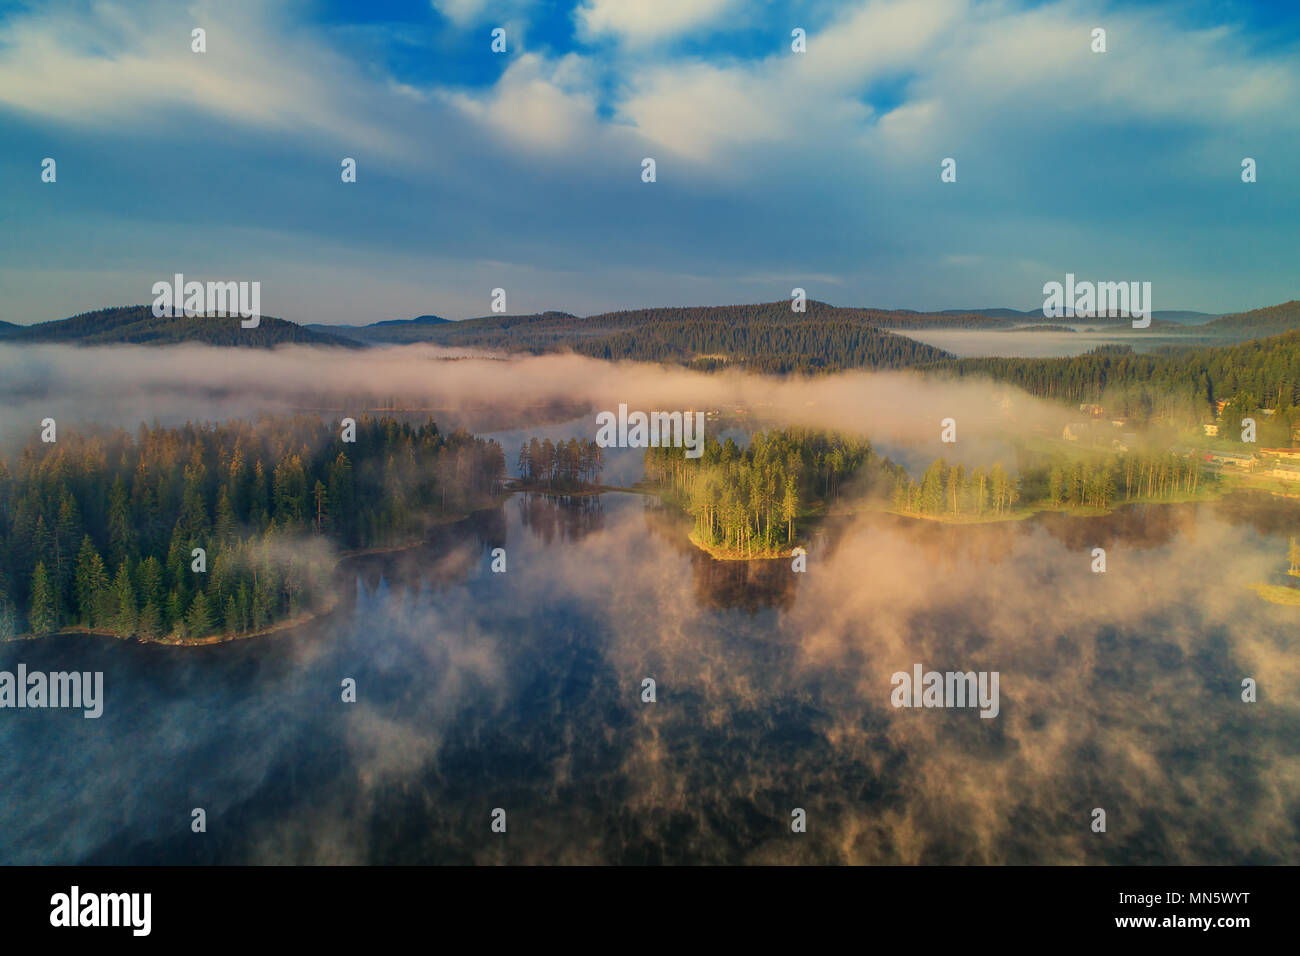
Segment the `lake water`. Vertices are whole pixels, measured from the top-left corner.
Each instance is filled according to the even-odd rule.
[[[793,574],[788,562],[716,563],[688,545],[680,522],[641,496],[612,494],[571,504],[524,495],[436,534],[425,548],[355,560],[340,576],[344,600],[331,616],[288,634],[195,649],[70,637],[0,646],[0,669],[104,671],[105,705],[98,721],[64,710],[0,710],[0,863],[1300,863],[1300,667],[1295,638],[1300,611],[1261,602],[1246,586],[1285,567],[1287,536],[1300,532],[1295,508],[1262,497],[1193,506],[1133,508],[1101,520],[1058,518],[962,529],[878,516],[829,522],[812,545],[807,573]],[[1000,672],[1000,715],[987,720],[971,709],[895,709],[890,702],[892,673],[923,668]],[[507,572],[491,573],[490,548],[507,548]],[[1093,547],[1107,549],[1107,573],[1091,573]],[[1244,677],[1258,681],[1258,703],[1241,702]],[[194,807],[206,809],[207,833],[190,832]],[[490,831],[493,808],[506,810],[507,833]],[[640,701],[644,677],[657,681],[657,702]],[[1107,832],[1091,832],[1093,808],[1106,809]],[[356,680],[358,702],[341,702],[343,679]],[[807,833],[790,831],[794,808],[807,812]]]

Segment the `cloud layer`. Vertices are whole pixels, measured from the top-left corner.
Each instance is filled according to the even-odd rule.
[[[1173,4],[1124,9],[1079,0],[1042,4],[878,0],[760,9],[723,2],[649,5],[588,0],[573,5],[442,3],[404,19],[315,20],[300,5],[234,2],[186,8],[142,0],[128,3],[57,3],[5,13],[0,61],[1,170],[15,228],[0,237],[3,320],[29,322],[110,304],[146,301],[151,282],[177,271],[259,279],[276,313],[295,320],[358,321],[432,312],[457,317],[487,313],[491,288],[508,288],[513,309],[588,312],[617,307],[774,300],[797,284],[835,303],[929,308],[1037,305],[1042,283],[1067,273],[1152,281],[1159,307],[1231,312],[1295,297],[1294,262],[1300,79],[1294,22]],[[57,184],[39,181],[44,156],[59,160]],[[958,182],[940,183],[939,161],[957,159]],[[339,181],[342,157],[358,160],[357,183]],[[1258,183],[1239,181],[1244,156],[1258,161]],[[490,51],[490,28],[507,30],[507,53]],[[208,52],[190,52],[190,31],[207,29]],[[807,30],[807,53],[790,52],[792,28]],[[658,182],[641,182],[641,160],[656,158]],[[1107,53],[1090,51],[1093,28],[1107,29]]]

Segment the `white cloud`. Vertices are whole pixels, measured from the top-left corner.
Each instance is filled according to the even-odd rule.
[[[322,271],[299,290],[323,314],[343,318],[337,277],[348,274],[361,308],[381,273],[404,290],[392,309],[418,308],[421,288],[464,286],[463,262],[435,272],[393,261],[399,247],[425,263],[439,256],[508,259],[520,270],[520,304],[598,309],[627,303],[737,301],[752,276],[837,275],[844,304],[969,305],[973,279],[953,280],[956,302],[939,283],[917,293],[912,273],[941,259],[956,235],[967,249],[999,247],[1009,262],[1033,254],[1054,275],[1091,249],[1125,262],[1164,259],[1143,190],[1176,180],[1191,209],[1219,179],[1234,183],[1241,155],[1260,160],[1260,195],[1293,174],[1300,60],[1293,51],[1255,47],[1252,33],[1193,26],[1177,7],[1104,9],[1076,0],[1026,8],[1019,0],[881,0],[796,7],[788,22],[808,29],[808,52],[790,53],[788,24],[770,15],[771,52],[743,57],[723,37],[709,53],[687,53],[656,42],[694,30],[730,29],[753,10],[712,0],[635,5],[586,0],[575,14],[580,34],[616,40],[566,55],[524,48],[521,22],[509,21],[510,51],[496,80],[480,87],[447,74],[437,84],[385,72],[385,26],[368,45],[340,43],[340,30],[300,19],[300,3],[233,0],[188,8],[159,0],[37,5],[0,19],[0,115],[74,139],[90,133],[132,144],[217,142],[234,167],[256,163],[249,182],[266,188],[300,161],[310,170],[289,218],[337,186],[337,156],[358,155],[381,232],[354,218]],[[1263,220],[1244,207],[1236,249],[1266,249],[1239,267],[1255,287],[1277,288],[1288,273],[1282,257],[1287,219]],[[82,209],[46,219],[33,214],[1,251],[13,286],[22,284],[32,234],[67,248],[91,214]],[[1232,306],[1217,251],[1201,247],[1196,262],[1168,269],[1186,291],[1183,305]],[[23,317],[70,303],[56,282],[39,280],[40,293],[20,294]],[[450,18],[495,17],[523,6],[439,0]],[[486,267],[452,302],[472,315],[497,267]],[[412,223],[426,207],[434,219],[458,217],[457,245]],[[336,266],[368,243],[388,257],[354,276]],[[283,226],[296,243],[319,242],[320,226],[308,215]],[[959,159],[961,186],[938,190],[938,162],[945,155]],[[149,216],[149,205],[109,202],[105,222]],[[208,29],[208,54],[191,54],[188,34],[195,24]],[[171,250],[142,251],[137,242],[123,261],[165,262]],[[1111,52],[1089,52],[1090,29],[1103,22]],[[659,161],[657,187],[639,183],[643,155]],[[263,222],[264,209],[228,209],[240,226]],[[284,170],[267,169],[264,148],[270,142],[289,159]],[[259,256],[283,262],[288,240],[256,246]],[[486,28],[444,42],[488,45]],[[1065,211],[1062,184],[1091,198]],[[87,279],[78,293],[89,306],[105,301]],[[102,260],[81,249],[83,269],[100,269]],[[429,41],[402,37],[403,56]],[[1102,205],[1117,219],[1097,227]]]
[[[162,127],[173,111],[200,111],[246,126],[268,130],[304,132],[351,140],[377,150],[394,150],[398,140],[361,101],[369,91],[349,61],[305,34],[292,31],[258,3],[232,1],[192,12],[168,3],[135,4],[129,8],[106,2],[87,7],[83,15],[44,10],[12,16],[6,23],[6,43],[0,49],[0,106],[69,124],[100,127]],[[206,30],[206,53],[191,51],[191,32],[196,26]]]
[[[876,159],[892,167],[933,161],[961,147],[997,148],[998,138],[1033,143],[1032,127],[1046,122],[1089,127],[1157,122],[1209,128],[1247,122],[1299,127],[1300,71],[1294,58],[1258,56],[1239,35],[1225,28],[1195,30],[1169,9],[1106,13],[1110,53],[1094,55],[1089,46],[1096,13],[1080,3],[1058,3],[1026,11],[1010,5],[981,6],[965,0],[937,0],[933,3],[874,2],[851,5],[837,21],[809,34],[806,54],[783,51],[752,62],[726,59],[629,61],[616,114],[652,141],[676,153],[724,167],[747,149],[818,141],[822,152]],[[901,84],[903,99],[880,114],[870,106],[875,86],[883,81]]]
[[[487,0],[431,0],[431,6],[448,19],[462,26],[478,21],[489,6]]]
[[[736,6],[736,0],[586,0],[574,13],[581,35],[589,39],[611,36],[630,44],[648,44],[677,36],[687,31],[714,23]]]
[[[853,8],[835,22],[809,36],[807,54],[794,54],[786,50],[752,63],[661,62],[642,67],[628,79],[629,92],[618,106],[619,118],[640,130],[651,140],[681,155],[704,161],[733,162],[735,152],[752,146],[795,145],[814,140],[841,145],[860,134],[874,114],[861,95],[871,81],[922,61],[963,11],[959,0],[931,4],[881,3]]]
[[[493,20],[499,25],[510,19],[518,17],[533,5],[533,0],[431,0],[432,7],[449,20],[458,26],[463,28]]]
[[[447,92],[444,98],[462,112],[509,140],[547,152],[577,151],[598,135],[595,103],[591,94],[584,91],[587,75],[582,59],[572,53],[555,62],[529,52],[515,59],[487,95],[477,95],[461,92]]]

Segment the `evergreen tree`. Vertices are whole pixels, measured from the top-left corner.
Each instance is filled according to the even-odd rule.
[[[117,604],[113,630],[119,637],[128,637],[135,633],[138,625],[138,613],[135,591],[127,563],[123,562],[118,567],[113,586]]]
[[[153,603],[156,612],[165,605],[166,597],[166,591],[162,566],[156,557],[150,555],[141,562],[137,569],[137,591],[142,603]]]
[[[164,617],[164,631],[169,632],[176,632],[179,636],[183,636],[185,627],[185,613],[186,609],[184,593],[178,588],[173,588],[168,597]]]
[[[219,489],[217,508],[213,531],[216,541],[223,545],[228,545],[235,540],[238,527],[238,522],[231,499],[228,487],[224,485]]]
[[[241,630],[240,623],[240,616],[235,594],[231,594],[226,597],[223,613],[223,625],[224,629],[227,634],[236,634]]]
[[[326,486],[318,479],[315,483],[312,495],[314,506],[314,526],[317,533],[324,533],[328,526],[329,515],[327,505],[328,498]]]
[[[794,539],[793,528],[793,522],[798,512],[798,498],[795,480],[792,475],[786,482],[782,502],[782,518],[787,524],[787,541],[792,543]]]
[[[84,534],[79,510],[71,494],[65,490],[62,497],[56,524],[55,541],[56,564],[54,570],[54,584],[62,594],[71,594],[74,572],[74,558],[78,545]]]
[[[136,536],[132,523],[126,484],[120,473],[115,479],[111,489],[108,516],[109,546],[109,559],[116,565],[136,555]]]
[[[137,626],[137,633],[146,640],[156,639],[164,634],[162,619],[158,606],[152,601],[146,601],[139,615]]]
[[[202,637],[211,632],[215,624],[215,616],[207,597],[202,591],[198,591],[195,595],[186,620],[189,635],[195,637]]]
[[[53,632],[58,626],[58,607],[56,594],[43,562],[38,562],[32,576],[31,603],[29,618],[32,634],[43,635]]]
[[[354,515],[354,484],[351,463],[346,455],[340,452],[330,467],[327,491],[327,497],[330,503],[334,519],[334,530],[341,535],[345,544],[351,546],[358,544],[358,532]]]
[[[89,535],[84,535],[77,557],[75,576],[75,597],[79,623],[85,626],[94,627],[108,622],[100,619],[102,607],[102,596],[108,587],[108,579],[105,566]]]

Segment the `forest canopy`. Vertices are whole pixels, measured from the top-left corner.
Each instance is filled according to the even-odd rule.
[[[310,607],[327,571],[298,543],[305,537],[319,537],[340,548],[384,547],[422,534],[432,516],[486,506],[500,492],[506,468],[501,445],[459,431],[443,435],[432,421],[417,427],[389,418],[359,418],[354,441],[344,442],[336,425],[307,415],[168,428],[142,425],[134,436],[122,430],[90,433],[61,429],[54,444],[34,442],[23,449],[13,468],[0,461],[0,638],[29,629],[38,635],[71,625],[148,638],[201,636],[217,631],[244,633]],[[203,571],[196,571],[195,549],[203,549]]]
[[[743,448],[729,437],[724,443],[709,437],[699,459],[687,459],[678,448],[647,448],[645,455],[645,480],[663,491],[666,497],[694,518],[695,541],[730,556],[761,557],[787,552],[798,540],[799,529],[851,489],[854,494],[889,491],[902,469],[878,455],[867,440],[817,430],[792,428],[756,432]]]

